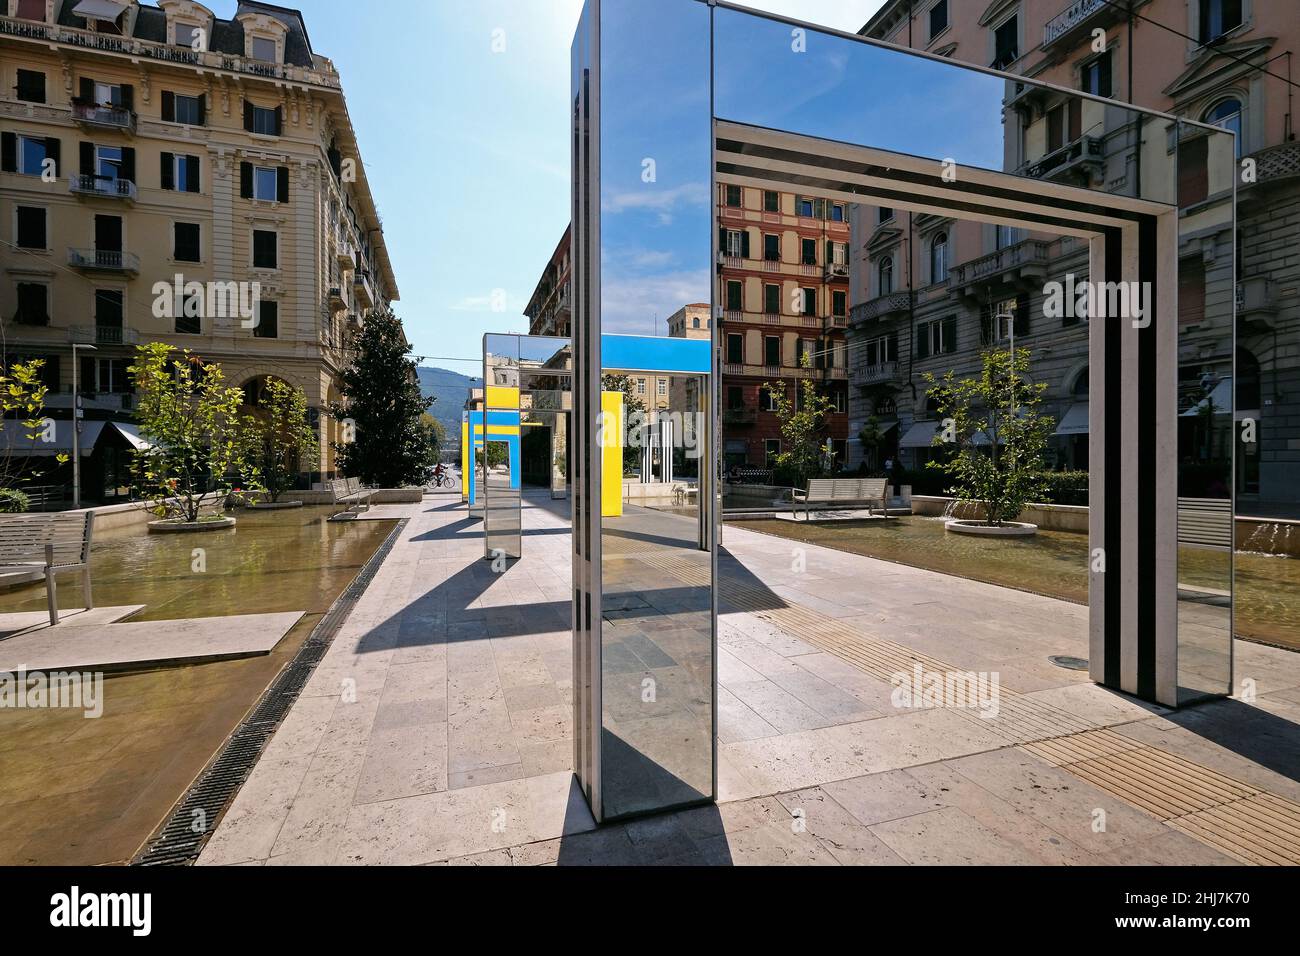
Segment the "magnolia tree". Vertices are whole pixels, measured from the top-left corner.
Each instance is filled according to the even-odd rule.
[[[1016,520],[1027,504],[1041,497],[1047,489],[1044,454],[1055,425],[1054,419],[1041,415],[1039,410],[1047,385],[1029,383],[1030,352],[1019,348],[1013,353],[999,350],[984,352],[982,371],[976,378],[958,378],[951,370],[941,379],[926,373],[927,395],[935,402],[942,423],[934,445],[954,450],[946,460],[928,462],[928,467],[944,471],[955,483],[948,493],[960,499],[982,504],[987,525],[997,527]]]
[[[300,474],[302,460],[318,447],[316,434],[308,419],[308,401],[304,390],[273,377],[265,384],[257,409],[245,419],[244,430],[248,445],[246,457],[258,470],[262,486],[270,502],[278,503],[282,495],[293,488]]]
[[[0,422],[7,426],[0,434],[0,513],[25,511],[27,507],[27,497],[16,487],[19,483],[39,477],[41,472],[31,467],[32,452],[41,448],[42,444],[53,437],[53,423],[45,419],[45,400],[49,391],[40,378],[44,361],[36,360],[27,363],[17,362],[7,365],[0,364]],[[58,455],[56,459],[61,465],[68,460],[67,455]]]
[[[248,458],[247,424],[242,418],[243,391],[226,383],[221,365],[203,363],[202,358],[157,342],[138,347],[136,360],[131,369],[138,399],[137,414],[140,433],[152,447],[137,454],[135,465],[136,489],[160,518],[187,523],[199,523],[202,507],[211,503],[223,503],[234,491],[262,491],[259,466]],[[238,483],[232,476],[242,475]]]

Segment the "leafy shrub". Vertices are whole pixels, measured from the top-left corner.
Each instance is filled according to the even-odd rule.
[[[29,497],[23,492],[16,489],[8,489],[0,488],[0,514],[14,514],[23,513],[29,510],[31,505]]]

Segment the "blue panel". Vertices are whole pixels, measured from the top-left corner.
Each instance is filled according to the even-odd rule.
[[[608,370],[657,372],[707,375],[711,374],[711,342],[707,339],[693,339],[603,334],[602,339],[602,366]]]

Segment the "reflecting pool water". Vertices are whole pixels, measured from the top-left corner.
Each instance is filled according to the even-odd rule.
[[[0,711],[0,840],[0,864],[85,865],[128,861],[134,856],[281,669],[292,658],[320,618],[392,530],[392,521],[326,522],[333,508],[307,508],[295,511],[240,513],[238,529],[195,536],[149,536],[140,528],[97,534],[92,557],[93,584],[97,606],[148,605],[134,620],[161,620],[292,611],[307,612],[270,656],[112,676],[104,683],[104,716],[87,721],[80,711]],[[44,608],[43,586],[0,593],[0,613]],[[78,606],[81,594],[71,577],[58,588],[62,608]]]
[[[1087,603],[1087,536],[1079,533],[1041,531],[1032,539],[990,540],[946,533],[942,519],[911,516],[888,521],[871,520],[810,524],[778,520],[734,520],[728,525],[993,584],[1080,603]],[[1252,553],[1237,553],[1236,636],[1300,650],[1300,560]],[[1204,549],[1180,548],[1179,564],[1180,586],[1213,591],[1225,578],[1228,554]]]

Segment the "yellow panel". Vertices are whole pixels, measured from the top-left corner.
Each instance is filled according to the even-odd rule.
[[[485,407],[492,409],[518,409],[520,405],[520,389],[512,387],[488,386],[486,390],[486,398]]]
[[[488,430],[488,434],[494,436],[519,436],[521,433],[520,426],[500,425],[489,425]]]
[[[462,480],[461,479],[462,501],[468,501],[468,483],[465,479],[465,473],[473,466],[470,451],[469,426],[468,421],[462,420],[461,444]]]
[[[622,392],[601,392],[601,407],[604,414],[602,434],[602,517],[619,517],[623,515],[623,431],[624,397]]]

